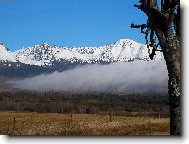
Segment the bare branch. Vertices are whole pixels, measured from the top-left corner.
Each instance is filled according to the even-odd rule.
[[[130,27],[133,28],[141,28],[141,33],[145,34],[148,33],[149,29],[148,31],[149,27],[148,24],[135,25],[133,22]],[[146,31],[143,29],[148,29]]]
[[[138,5],[134,4],[134,8],[135,6],[136,8],[141,9],[141,5]]]

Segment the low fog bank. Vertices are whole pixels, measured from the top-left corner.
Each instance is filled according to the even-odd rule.
[[[44,91],[61,91],[84,92],[115,92],[119,93],[130,92],[168,92],[168,75],[166,65],[164,59],[159,61],[153,61],[145,62],[141,61],[133,62],[121,62],[113,63],[106,65],[95,64],[82,66],[69,70],[62,72],[55,72],[51,74],[45,74],[21,80],[13,81],[9,81],[13,88],[18,88],[27,90]]]

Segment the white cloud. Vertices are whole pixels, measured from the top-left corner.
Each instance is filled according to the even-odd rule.
[[[102,65],[98,64],[88,65],[77,67],[73,69],[62,72],[53,72],[55,73],[45,75],[45,74],[30,78],[27,78],[23,80],[15,81],[10,82],[14,87],[24,89],[30,90],[45,91],[53,90],[60,91],[86,92],[124,92],[133,91],[137,92],[160,91],[167,92],[168,82],[168,75],[166,66],[165,61],[161,60],[162,61],[150,61],[146,62],[142,61],[132,62],[121,62],[113,63],[106,65]]]

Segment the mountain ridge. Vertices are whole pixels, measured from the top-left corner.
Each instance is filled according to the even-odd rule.
[[[12,52],[10,52],[8,48],[4,45],[1,43],[0,44],[0,61],[7,61],[16,62],[16,60]]]
[[[147,46],[143,44],[141,44],[129,39],[121,39],[116,42],[112,44],[96,47],[86,47],[88,46],[80,47],[66,47],[62,46],[50,45],[48,43],[44,43],[40,45],[36,45],[31,47],[23,48],[14,52],[12,52],[8,51],[4,45],[0,44],[0,61],[20,62],[21,63],[31,65],[50,67],[54,65],[58,62],[64,62],[66,61],[72,63],[108,63],[121,61],[124,62],[134,61],[137,60],[148,61],[150,60]],[[157,52],[154,58],[154,60],[159,60],[163,59],[163,56],[161,52]]]

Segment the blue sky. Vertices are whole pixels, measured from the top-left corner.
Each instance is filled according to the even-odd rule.
[[[144,23],[146,20],[146,16],[140,11],[133,7],[133,5],[138,3],[138,0],[0,0],[0,41],[8,47],[12,51],[25,47],[31,46],[45,42],[53,45],[74,46],[97,46],[109,44],[113,43],[121,38],[125,38],[132,39],[138,42],[143,43],[145,42],[144,37],[141,33],[139,29],[131,29],[129,25],[133,22],[137,24]]]

